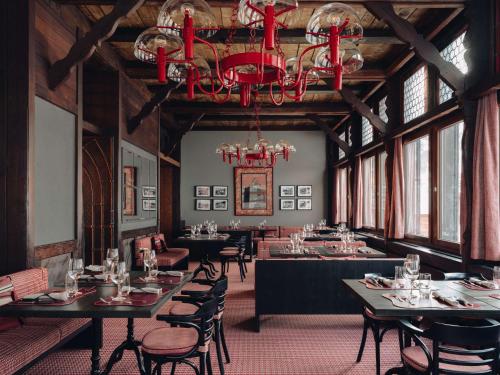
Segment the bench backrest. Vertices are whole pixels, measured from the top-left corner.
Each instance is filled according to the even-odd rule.
[[[48,272],[46,268],[35,268],[31,269],[25,270],[8,275],[11,280],[13,287],[13,295],[15,300],[17,300],[31,294],[37,293],[44,290],[48,289],[49,285],[48,280]]]

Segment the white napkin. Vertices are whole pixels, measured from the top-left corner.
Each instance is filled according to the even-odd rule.
[[[141,288],[135,288],[130,291],[132,293],[142,293],[159,294],[157,295],[161,294],[162,290],[161,288],[145,287]]]
[[[160,271],[159,270],[158,275],[167,276],[172,276],[181,277],[183,276],[183,272],[181,271]]]
[[[62,292],[55,292],[49,293],[49,296],[54,299],[60,301],[67,301],[69,298],[68,292],[64,291]]]
[[[491,281],[482,280],[477,278],[470,278],[469,281],[473,283],[477,284],[486,288],[493,289],[497,289],[497,286],[495,282]]]
[[[45,293],[36,293],[34,294],[33,294],[22,297],[22,300],[30,301],[31,300],[35,300],[44,294]]]
[[[86,269],[93,272],[102,272],[104,270],[104,266],[100,265],[89,265],[84,268]]]
[[[94,278],[101,280],[107,280],[108,276],[109,275],[97,274],[93,276],[96,277]]]
[[[460,305],[454,298],[450,297],[444,296],[436,292],[433,292],[432,296],[437,300],[442,303],[446,304],[453,307],[459,307]]]
[[[78,277],[81,279],[87,279],[92,278],[92,275],[84,274],[83,274]]]
[[[392,288],[393,284],[393,280],[388,279],[384,277],[378,277],[377,279],[379,283],[383,285],[385,287]]]
[[[371,250],[367,247],[359,247],[358,250],[358,252],[362,253],[367,254],[371,253]]]

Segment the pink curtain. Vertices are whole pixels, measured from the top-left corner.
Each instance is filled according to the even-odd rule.
[[[474,140],[472,178],[471,249],[471,259],[478,259],[490,261],[500,261],[500,189],[499,185],[500,177],[499,154],[500,147],[499,112],[497,100],[497,93],[493,92],[479,100],[477,112]],[[462,215],[468,215],[465,211]]]
[[[385,224],[385,232],[386,238],[393,239],[399,239],[404,237],[404,178],[403,155],[403,145],[402,138],[398,137],[394,141],[392,169],[392,181],[390,181],[391,189],[392,193],[386,197]]]
[[[334,209],[334,223],[337,224],[340,222],[341,201],[340,192],[341,187],[340,182],[341,180],[340,175],[341,171],[337,168],[335,171],[335,193],[334,200],[335,198]]]
[[[363,199],[362,161],[360,155],[356,159],[355,172],[354,183],[353,219],[353,227],[356,229],[362,228],[363,222],[363,209],[362,205]]]

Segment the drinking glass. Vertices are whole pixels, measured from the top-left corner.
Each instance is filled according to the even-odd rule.
[[[127,296],[128,296],[131,290],[130,279],[130,273],[126,272],[124,276],[124,280],[122,288],[122,295]]]
[[[156,280],[159,272],[158,267],[158,265],[157,258],[155,257],[151,259],[150,270],[151,279],[154,280]]]
[[[72,271],[68,271],[65,277],[65,290],[70,298],[74,297],[77,293],[78,289],[77,282],[75,275]]]
[[[194,238],[196,235],[196,225],[191,225],[190,229],[191,237],[192,238]]]
[[[496,285],[497,290],[499,287],[500,289],[500,266],[494,266],[493,271],[493,281]]]
[[[76,289],[78,292],[78,280],[80,276],[84,273],[84,269],[83,260],[82,258],[71,258],[69,262],[69,272],[71,276],[75,281]]]
[[[125,297],[123,297],[122,290],[123,285],[126,277],[127,272],[126,271],[126,266],[125,262],[119,262],[117,266],[116,271],[112,276],[111,278],[113,283],[117,286],[117,294],[114,298],[113,296],[113,301],[121,301],[125,300]]]
[[[420,273],[419,278],[419,283],[420,299],[426,301],[430,300],[431,290],[431,274],[427,273]]]
[[[144,249],[143,256],[144,271],[149,271],[151,263],[151,250],[149,249]],[[148,277],[150,276],[148,273]]]
[[[103,273],[105,280],[106,282],[113,273],[114,270],[113,267],[114,264],[111,258],[106,258],[103,262]]]
[[[408,254],[406,258],[404,263],[405,273],[405,278],[409,280],[410,284],[410,300],[414,297],[413,293],[414,287],[414,282],[418,279],[419,275],[420,267],[420,262],[419,255],[415,254]]]
[[[402,266],[395,266],[394,285],[395,288],[397,289],[401,288],[401,289],[405,287],[406,282],[405,281],[405,274],[404,267]]]

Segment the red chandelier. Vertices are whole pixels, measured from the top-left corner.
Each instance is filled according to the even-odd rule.
[[[305,38],[311,44],[299,55],[287,59],[280,47],[279,38],[279,29],[287,29],[299,6],[297,0],[245,0],[235,1],[232,12],[231,27],[220,58],[215,46],[207,40],[219,30],[214,14],[205,0],[182,1],[178,0],[167,0],[161,8],[156,26],[146,30],[137,38],[134,48],[134,54],[140,60],[156,64],[158,81],[165,84],[168,79],[186,84],[188,99],[194,99],[196,85],[202,94],[209,96],[219,103],[229,101],[231,93],[239,92],[241,106],[248,107],[252,101],[252,96],[257,97],[268,85],[268,94],[275,105],[281,105],[286,97],[301,102],[309,84],[315,83],[321,78],[332,78],[332,90],[342,89],[342,74],[360,70],[364,59],[354,43],[363,37],[363,30],[356,12],[350,7],[341,3],[326,4],[315,11],[308,22]],[[249,29],[249,47],[247,52],[233,54],[231,50],[237,22]],[[194,41],[207,46],[213,53],[215,64],[212,68],[203,57],[195,55]],[[304,56],[319,48],[314,62],[306,60]],[[256,42],[256,30],[264,28],[261,42]]]

